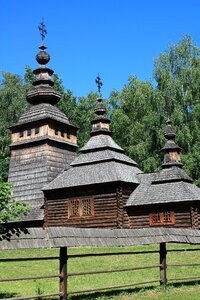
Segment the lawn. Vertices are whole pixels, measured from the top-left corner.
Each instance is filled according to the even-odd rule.
[[[159,253],[126,255],[127,251],[140,251],[159,250],[158,245],[153,246],[139,246],[119,248],[70,248],[67,253],[71,255],[83,253],[116,252],[124,252],[124,255],[75,258],[69,258],[68,263],[68,272],[76,272],[107,269],[115,269],[145,266],[159,264]],[[159,283],[155,283],[143,285],[139,285],[122,289],[118,289],[114,288],[110,290],[87,294],[74,295],[70,295],[69,299],[76,300],[99,299],[103,300],[112,299],[118,300],[143,299],[179,299],[183,300],[190,299],[200,299],[200,285],[196,282],[190,282],[186,281],[182,282],[169,281],[167,289],[160,288]],[[78,277],[69,277],[68,282],[68,291],[96,288],[104,286],[113,286],[149,280],[159,279],[159,268],[153,269],[137,270],[124,272],[101,274],[77,276]],[[58,293],[59,281],[56,277],[50,279],[39,279],[24,281],[4,282],[0,284],[0,299],[21,296],[28,296],[38,294]],[[0,278],[35,276],[55,274],[59,273],[59,260],[48,260],[46,261],[38,261],[4,262],[0,263]],[[59,249],[24,249],[22,250],[8,250],[0,251],[0,258],[40,257],[49,256],[59,256]],[[167,264],[196,263],[200,263],[199,250],[192,252],[167,252]],[[200,266],[190,267],[167,267],[167,278],[175,278],[200,275]],[[195,248],[195,246],[168,244],[166,249]]]

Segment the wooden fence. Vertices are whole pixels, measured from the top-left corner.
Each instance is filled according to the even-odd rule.
[[[169,281],[177,282],[175,281],[193,280],[191,281],[200,279],[200,275],[198,276],[191,276],[176,278],[167,278],[167,267],[189,267],[200,266],[200,263],[186,264],[167,264],[167,252],[192,251],[199,251],[200,248],[174,249],[166,251],[166,243],[161,243],[159,250],[142,251],[134,252],[120,252],[98,253],[79,254],[69,255],[67,253],[67,247],[60,248],[60,253],[59,257],[55,257],[21,258],[0,259],[1,264],[3,262],[7,263],[25,261],[36,261],[40,260],[42,261],[59,259],[59,274],[52,274],[44,276],[21,277],[11,278],[1,278],[0,282],[8,282],[24,280],[42,279],[53,278],[59,278],[59,292],[55,293],[30,296],[10,298],[7,298],[7,300],[17,300],[50,298],[56,296],[60,298],[60,300],[66,300],[68,293],[68,281],[70,277],[75,276],[89,275],[98,274],[120,272],[158,268],[160,274],[159,278],[153,280],[149,280],[118,285],[101,287],[89,289],[78,290],[70,291],[69,294],[77,294],[101,291],[106,290],[114,290],[120,288],[124,288],[146,284],[156,283],[160,283],[163,287],[166,287]],[[68,272],[67,267],[67,263],[68,259],[77,258],[83,259],[85,257],[114,256],[125,255],[152,254],[157,252],[159,255],[159,263],[157,264],[135,267],[126,268],[109,270],[95,270],[83,272]]]

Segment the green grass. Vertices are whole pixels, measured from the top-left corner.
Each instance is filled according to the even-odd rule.
[[[133,286],[135,287],[124,289],[114,289],[96,293],[76,295],[71,295],[69,298],[73,300],[85,299],[93,299],[104,300],[113,299],[117,300],[144,299],[179,299],[183,300],[190,299],[200,299],[200,286],[194,282],[178,282],[175,284],[170,283],[166,290],[160,288],[159,283]],[[153,265],[159,263],[159,253],[148,254],[108,256],[77,258],[70,258],[68,261],[68,272],[77,272],[93,270],[110,269],[117,269],[131,267]],[[120,285],[135,282],[150,280],[159,279],[159,271],[157,267],[156,269],[139,270],[124,272],[82,276],[70,277],[68,283],[68,291],[78,290],[108,286]],[[59,273],[59,260],[48,260],[46,261],[12,262],[0,263],[0,278],[23,277],[55,274]],[[40,293],[53,293],[58,292],[59,282],[57,277],[52,279],[41,279],[25,281],[5,282],[0,284],[0,299],[17,296],[28,296]],[[8,250],[0,251],[0,258],[38,257],[49,256],[59,256],[59,249],[30,249],[28,250]],[[136,251],[159,250],[158,245],[153,246],[138,246],[122,248],[72,248],[67,252],[70,254],[107,252]],[[168,264],[179,263],[200,263],[199,251],[193,252],[168,252],[167,259]],[[168,267],[167,272],[168,278],[174,278],[200,275],[200,266],[198,267]],[[189,248],[194,246],[169,244],[166,249]]]

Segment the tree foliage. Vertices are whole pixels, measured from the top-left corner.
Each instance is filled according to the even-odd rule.
[[[161,167],[162,161],[160,150],[163,146],[165,142],[163,133],[167,118],[170,117],[177,135],[177,143],[182,149],[182,160],[186,170],[196,181],[200,186],[200,172],[199,168],[200,156],[200,81],[200,50],[190,36],[184,36],[179,42],[171,46],[155,60],[155,66],[153,74],[154,78],[153,83],[148,81],[145,82],[140,80],[135,76],[131,76],[121,91],[112,90],[109,98],[105,102],[111,122],[111,128],[113,132],[113,138],[125,149],[126,153],[136,161],[141,169],[146,172],[152,172],[157,170]],[[0,179],[6,181],[9,159],[9,152],[10,134],[7,128],[12,124],[16,122],[23,111],[27,109],[27,103],[25,99],[26,90],[30,89],[33,78],[32,70],[27,65],[25,76],[23,81],[19,76],[4,72],[0,87],[0,109],[1,113],[0,124]],[[65,90],[61,79],[55,73],[54,77],[55,83],[55,89],[61,93],[61,99],[57,106],[68,116],[71,123],[79,127],[78,138],[78,143],[81,148],[88,139],[91,129],[90,121],[94,116],[94,112],[93,108],[97,97],[96,93],[89,93],[87,97],[81,97],[77,98],[70,90]]]
[[[155,171],[159,164],[159,159],[158,152],[160,148],[160,120],[156,111],[156,100],[157,102],[156,94],[151,83],[139,81],[136,77],[130,77],[127,86],[126,84],[120,94],[115,92],[114,97],[118,99],[119,106],[113,110],[111,115],[112,121],[112,129],[114,138],[125,150],[127,154],[135,160],[144,171]],[[114,101],[111,94],[111,103],[115,102]]]
[[[19,218],[21,214],[25,214],[28,212],[28,208],[26,203],[20,202],[15,200],[13,197],[11,186],[11,184],[4,182],[5,183],[0,183],[0,233],[2,229],[2,223],[5,223],[12,220],[13,221],[19,220]]]
[[[4,72],[2,74],[2,79],[0,85],[0,182],[7,180],[8,173],[9,157],[10,153],[9,150],[9,146],[11,139],[10,132],[8,128],[13,124],[17,122],[20,116],[26,109],[28,104],[25,97],[26,91],[26,85],[20,76],[11,74],[12,73]]]
[[[154,73],[157,84],[157,89],[161,100],[159,106],[159,110],[162,115],[165,111],[171,118],[177,133],[177,142],[182,149],[183,154],[182,158],[185,168],[190,175],[200,183],[199,176],[200,178],[199,167],[200,150],[198,146],[200,142],[199,132],[200,128],[200,121],[199,117],[200,109],[200,50],[189,36],[185,36],[181,41],[171,47],[157,58],[155,62],[155,69]]]

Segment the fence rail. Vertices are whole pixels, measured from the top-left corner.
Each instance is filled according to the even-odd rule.
[[[60,274],[58,275],[49,275],[39,276],[23,277],[10,278],[6,278],[0,279],[0,282],[16,281],[26,280],[39,279],[55,278],[60,278]]]
[[[59,259],[59,257],[57,256],[55,257],[39,257],[23,258],[18,258],[0,259],[0,262],[13,262],[28,261],[38,261],[42,260],[40,261],[45,260],[45,261],[48,260],[52,260]]]
[[[120,269],[104,270],[93,271],[79,272],[68,273],[67,276],[69,276],[67,277],[72,276],[89,275],[105,273],[107,273],[121,272],[137,270],[148,269],[157,268],[163,266],[159,264],[160,265],[155,265],[139,267],[135,267]]]
[[[137,285],[146,284],[160,282],[160,280],[152,280],[148,281],[145,281],[129,283],[129,284],[118,285],[102,287],[98,288],[88,289],[83,290],[71,291],[70,294],[73,294],[93,292],[99,291],[112,289],[116,289],[121,288],[135,286]]]
[[[200,266],[200,263],[171,264],[167,264],[166,260],[167,256],[167,252],[182,252],[199,251],[200,248],[178,249],[172,249],[166,250],[166,243],[161,243],[159,250],[122,252],[109,252],[78,254],[73,254],[67,255],[67,248],[65,247],[60,248],[60,254],[59,256],[22,258],[18,258],[0,259],[0,263],[10,262],[33,261],[58,260],[58,258],[60,262],[59,267],[60,273],[40,276],[23,277],[7,278],[1,278],[0,282],[7,282],[14,281],[40,279],[55,278],[59,278],[60,282],[59,287],[59,292],[51,294],[46,294],[22,297],[8,298],[6,300],[17,300],[28,299],[47,298],[55,296],[60,296],[60,300],[66,300],[68,294],[76,294],[93,292],[113,289],[124,288],[140,285],[147,284],[156,283],[158,282],[165,287],[169,281],[194,280],[200,279],[200,276],[193,276],[173,278],[167,278],[167,267],[196,267]],[[75,258],[96,257],[104,256],[127,255],[139,255],[154,254],[159,252],[159,264],[156,264],[144,266],[132,267],[117,269],[96,270],[92,270],[81,272],[67,272],[67,260]],[[133,271],[149,269],[153,269],[154,268],[158,268],[160,272],[160,275],[158,279],[127,283],[127,284],[99,287],[87,289],[75,290],[68,292],[68,278],[74,276],[90,275],[106,273],[111,273]]]

